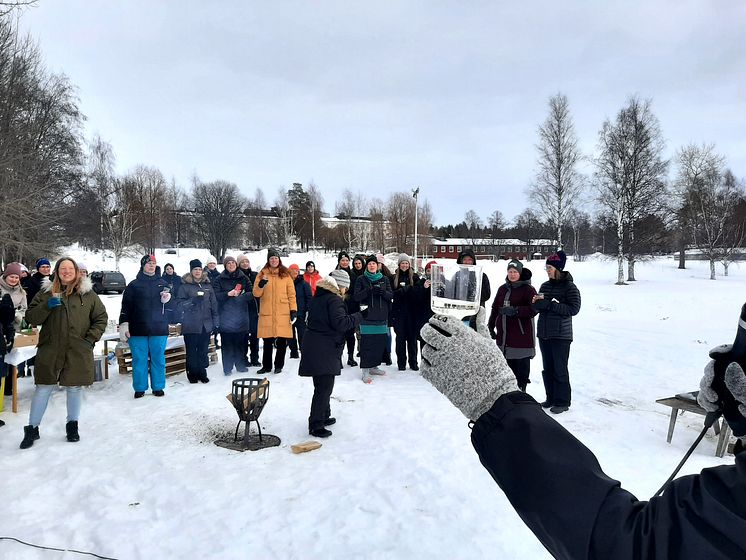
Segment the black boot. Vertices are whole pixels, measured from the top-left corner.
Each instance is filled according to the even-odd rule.
[[[358,366],[358,362],[353,358],[351,354],[348,354],[347,366],[348,365],[354,367]]]
[[[78,431],[78,421],[71,421],[66,423],[66,427],[67,441],[70,442],[78,442],[80,439]]]
[[[37,427],[29,425],[24,427],[24,437],[20,445],[20,449],[26,449],[32,446],[35,440],[37,440],[40,438],[38,425]]]

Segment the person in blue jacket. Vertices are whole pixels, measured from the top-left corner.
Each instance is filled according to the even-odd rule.
[[[746,376],[738,364],[730,363],[726,371],[725,386],[713,397],[727,403],[724,416],[740,439],[735,448],[735,464],[703,469],[700,474],[680,477],[666,485],[661,496],[642,502],[605,473],[591,451],[545,412],[531,396],[519,390],[516,380],[504,357],[489,336],[468,328],[457,318],[434,315],[420,333],[426,344],[422,351],[422,375],[451,401],[471,422],[471,440],[482,464],[505,494],[518,514],[554,558],[571,560],[593,559],[614,560],[671,559],[682,560],[730,560],[746,557],[746,453],[742,451],[746,432]],[[707,369],[700,388],[712,390],[712,377]]]
[[[175,306],[170,289],[167,283],[161,278],[154,255],[144,255],[141,260],[141,267],[136,279],[128,284],[123,295],[119,320],[120,340],[129,343],[132,355],[134,399],[143,397],[148,388],[150,376],[150,385],[155,396],[165,396],[165,351],[168,335],[168,312]]]

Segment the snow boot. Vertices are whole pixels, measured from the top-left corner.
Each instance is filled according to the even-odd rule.
[[[136,391],[134,394],[134,398],[136,399],[141,398],[145,395],[145,392],[143,391]]]
[[[78,429],[78,421],[71,421],[66,423],[66,434],[68,442],[78,442],[80,439]]]
[[[322,427],[323,428],[318,428],[310,430],[309,434],[315,437],[324,438],[328,437],[332,435],[332,432]]]
[[[324,422],[324,427],[332,425],[336,423],[336,418],[332,417],[328,417]]]
[[[353,367],[355,367],[359,365],[357,361],[351,356],[353,355],[348,355],[347,365]]]
[[[159,397],[163,397],[165,394],[166,393],[162,390],[154,390],[153,393],[154,396]]]
[[[559,414],[565,412],[569,410],[569,406],[553,406],[549,409],[551,413],[555,414]]]
[[[542,408],[549,408],[553,406],[552,403],[547,400],[541,403]]]
[[[29,425],[24,427],[24,437],[20,445],[20,449],[27,449],[33,445],[34,441],[40,439],[39,430],[38,426],[34,427],[34,426]]]

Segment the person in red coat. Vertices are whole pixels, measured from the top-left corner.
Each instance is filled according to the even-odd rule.
[[[492,310],[488,322],[490,334],[504,355],[508,365],[513,372],[520,390],[525,391],[530,378],[530,359],[536,355],[533,317],[538,313],[532,306],[532,300],[537,291],[531,286],[532,272],[523,266],[520,261],[513,259],[508,264],[506,282],[499,288],[492,305]]]

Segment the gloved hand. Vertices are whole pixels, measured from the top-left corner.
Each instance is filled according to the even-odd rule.
[[[551,302],[545,299],[537,299],[532,305],[535,310],[539,311],[546,310],[550,308]]]
[[[497,310],[500,315],[504,315],[508,317],[516,316],[518,313],[516,308],[511,306],[505,306],[507,307],[502,307]]]
[[[383,293],[383,289],[380,284],[373,284],[371,291],[372,291],[372,294],[376,295],[380,295]]]
[[[266,278],[262,278],[259,282],[258,284],[259,288],[264,288],[268,282],[268,279]]]
[[[160,302],[165,305],[167,303],[171,300],[171,293],[166,291],[160,293]]]
[[[126,343],[130,337],[129,325],[128,322],[124,322],[119,325],[119,327],[120,341]]]
[[[12,326],[5,331],[5,335],[6,351],[7,353],[11,352],[14,346],[15,332]]]
[[[711,361],[706,365],[703,376],[700,382],[700,391],[697,398],[699,405],[709,412],[717,412],[722,410],[724,417],[737,437],[741,438],[743,444],[746,444],[746,375],[738,362],[731,360],[732,345],[726,344],[716,347],[710,351]],[[724,369],[723,383],[719,383],[716,379],[716,374]]]
[[[295,324],[295,323],[297,319],[297,312],[295,311],[290,311],[290,321],[291,325]]]
[[[50,310],[61,306],[62,302],[61,297],[57,296],[53,296],[48,299],[47,306]]]
[[[518,390],[516,379],[496,345],[487,337],[469,328],[460,320],[448,316],[434,315],[421,330],[420,335],[426,344],[422,350],[422,364],[423,377],[442,393],[468,418],[475,421],[490,408],[502,394]]]
[[[360,309],[359,313],[360,313],[362,319],[367,319],[369,311],[369,307],[366,305],[360,305]]]

